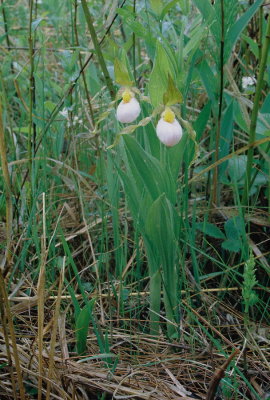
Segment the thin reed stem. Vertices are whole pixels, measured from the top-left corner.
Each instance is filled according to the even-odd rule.
[[[261,95],[263,84],[263,79],[267,60],[270,43],[270,17],[268,14],[268,18],[267,29],[266,34],[262,49],[262,53],[260,61],[259,72],[256,88],[255,95],[251,117],[251,120],[249,132],[249,142],[248,142],[250,146],[248,151],[247,158],[246,178],[245,179],[244,190],[242,198],[242,205],[247,206],[248,202],[249,192],[251,188],[251,181],[252,167],[254,156],[254,148],[251,144],[255,141],[256,129],[258,115]]]
[[[66,98],[72,93],[81,75],[88,65],[92,59],[95,53],[91,53],[84,63],[75,80],[71,84],[62,97],[56,105],[52,111],[48,120],[42,132],[35,148],[34,154],[35,156],[45,136],[59,112],[64,103]],[[99,46],[104,42],[118,16],[118,13],[116,13],[111,23],[108,27],[101,40],[98,42]],[[17,205],[23,188],[30,172],[28,168],[25,174],[21,185],[21,189],[18,193],[16,200],[16,205]],[[122,8],[126,2],[126,0],[123,0],[119,8]]]
[[[217,131],[215,147],[215,164],[219,159],[219,154],[220,140],[221,130],[222,112],[223,100],[224,78],[224,33],[225,35],[224,28],[224,21],[225,17],[224,12],[224,0],[220,0],[221,10],[221,30],[220,53],[220,80],[219,101],[219,105],[217,125]],[[218,206],[220,202],[219,190],[218,167],[217,165],[214,170],[213,185],[213,191],[212,202]]]
[[[0,265],[0,270],[4,270],[4,274],[5,276],[10,267],[11,259],[11,253],[10,251],[12,239],[12,222],[13,218],[12,197],[12,189],[10,177],[8,168],[7,153],[5,140],[3,120],[2,113],[2,109],[1,98],[0,101],[0,153],[3,176],[5,189],[6,207],[6,246],[5,255]]]
[[[0,269],[0,295],[1,301],[5,310],[6,317],[8,322],[9,334],[9,338],[11,342],[12,348],[12,353],[14,360],[16,372],[17,376],[16,377],[18,384],[19,388],[20,400],[25,400],[25,391],[23,381],[21,368],[16,339],[15,331],[14,327],[12,314],[10,308],[9,302],[6,290],[5,281]],[[14,394],[16,397],[16,392]]]
[[[83,68],[83,62],[81,53],[79,51],[79,56],[78,54],[79,59],[80,69],[82,72],[82,77],[85,90],[86,97],[90,115],[92,120],[93,125],[94,127],[95,123],[93,108],[92,105],[89,91],[85,75],[85,72]],[[75,41],[76,47],[79,47],[79,38],[77,26],[77,16],[78,2],[75,0],[74,9],[74,31]]]
[[[98,40],[94,26],[92,17],[88,8],[86,0],[82,0],[82,5],[88,27],[94,47],[97,54],[98,60],[105,79],[107,87],[113,100],[115,97],[115,91],[112,80],[110,77],[104,58],[101,49],[100,44]]]
[[[11,43],[9,35],[8,22],[7,18],[6,13],[5,7],[4,0],[1,0],[2,15],[4,24],[4,28],[5,32],[6,40],[8,51],[10,51]],[[13,74],[15,73],[13,65],[13,63],[11,60],[11,73]]]
[[[133,50],[133,72],[135,83],[136,81],[136,36],[134,31],[132,36],[133,40],[133,47],[132,52]],[[133,0],[133,6],[134,20],[136,17],[136,0]]]
[[[2,324],[2,329],[5,342],[5,347],[8,366],[10,373],[11,380],[13,393],[15,396],[15,398],[17,398],[16,393],[17,392],[15,379],[14,374],[13,366],[12,363],[11,350],[9,342],[8,329],[8,324],[6,312],[4,305],[4,298],[2,294],[3,289],[0,283],[0,313]]]
[[[38,381],[38,400],[42,400],[42,384],[43,378],[42,380],[43,372],[43,348],[44,314],[44,310],[45,288],[45,270],[47,254],[46,247],[46,223],[45,200],[45,193],[42,194],[43,208],[43,234],[41,240],[41,247],[42,251],[41,258],[41,263],[38,281],[37,287],[38,303],[38,374],[39,372]]]
[[[259,57],[259,65],[261,61],[262,51],[262,47],[263,29],[263,6],[261,6],[259,12],[259,24],[258,41]]]
[[[59,281],[58,292],[56,300],[55,310],[53,320],[53,326],[52,330],[50,346],[49,359],[48,376],[47,385],[46,396],[46,400],[50,400],[51,383],[51,379],[53,375],[53,370],[55,353],[56,341],[57,329],[60,312],[61,297],[63,286],[65,270],[66,256],[64,256],[63,259],[63,263],[62,268],[60,274]]]
[[[32,180],[31,171],[32,173],[32,160],[36,145],[36,125],[33,121],[33,111],[35,103],[35,89],[34,66],[34,43],[32,27],[33,17],[33,5],[34,1],[30,0],[29,7],[30,7],[29,26],[29,37],[28,35],[29,49],[30,70],[29,79],[29,115],[28,138],[28,154],[29,164],[30,180]],[[33,131],[33,137],[31,136]]]

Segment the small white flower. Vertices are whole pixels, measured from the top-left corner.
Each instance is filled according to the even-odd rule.
[[[244,76],[243,78],[242,76],[242,88],[245,89],[249,86],[251,86],[255,85],[256,81],[255,76],[249,77]]]
[[[139,103],[134,96],[134,94],[128,89],[127,89],[123,92],[122,99],[123,99],[120,103],[117,108],[116,115],[118,120],[122,123],[130,123],[134,121],[139,115],[141,110]]]
[[[160,141],[164,144],[169,147],[171,147],[175,145],[181,140],[183,132],[182,133],[182,128],[178,121],[175,118],[175,114],[171,110],[170,108],[166,108],[166,109],[162,114],[162,116],[157,125],[156,129],[157,135]]]
[[[64,118],[68,119],[68,108],[64,107],[66,108],[63,108],[62,112],[61,110],[60,113]]]

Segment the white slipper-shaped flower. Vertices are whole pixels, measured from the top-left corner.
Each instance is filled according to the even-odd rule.
[[[122,123],[130,123],[134,121],[139,116],[141,109],[139,103],[134,96],[134,94],[129,89],[125,89],[122,95],[122,100],[120,103],[117,108],[116,115],[118,120]]]
[[[182,133],[182,128],[181,126],[175,117],[174,113],[170,108],[166,108],[164,112],[162,113],[161,118],[158,123],[156,127],[157,136],[162,143],[169,147],[171,147],[175,145],[181,140],[183,132]]]

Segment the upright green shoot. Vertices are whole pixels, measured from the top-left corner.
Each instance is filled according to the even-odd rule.
[[[268,15],[268,20],[266,34],[263,45],[262,52],[260,60],[259,71],[256,88],[255,95],[251,117],[251,120],[249,132],[249,139],[248,144],[250,145],[247,156],[247,162],[246,175],[243,194],[242,199],[242,206],[248,206],[249,192],[251,188],[252,168],[254,157],[254,149],[253,144],[255,140],[256,136],[256,129],[259,110],[260,105],[260,101],[263,84],[265,69],[269,50],[270,42],[270,15]]]

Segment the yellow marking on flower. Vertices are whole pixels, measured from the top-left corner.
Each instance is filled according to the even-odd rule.
[[[163,114],[163,120],[170,123],[174,122],[175,118],[175,114],[174,113],[170,108],[166,108]]]
[[[132,97],[133,97],[131,91],[127,90],[125,90],[122,95],[123,102],[125,103],[129,103]]]

